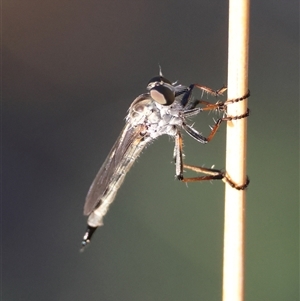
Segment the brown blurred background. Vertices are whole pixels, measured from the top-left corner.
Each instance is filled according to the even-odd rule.
[[[2,83],[3,190],[2,217],[2,296],[4,301],[143,300],[221,300],[223,201],[224,184],[220,182],[185,185],[174,180],[174,166],[172,162],[173,142],[167,137],[162,137],[146,149],[129,174],[105,220],[105,225],[97,231],[90,247],[81,255],[79,250],[86,223],[82,210],[88,188],[123,126],[127,109],[135,97],[144,92],[149,79],[157,74],[159,63],[168,79],[188,85],[196,82],[217,89],[227,82],[227,1],[208,0],[198,1],[118,1],[12,0],[3,2]],[[247,196],[246,295],[246,300],[298,301],[299,233],[299,118],[298,1],[251,1],[250,63],[249,86],[251,90],[248,141],[248,171],[251,181]],[[204,146],[185,136],[186,163],[224,168],[225,125],[213,141]],[[207,117],[200,115],[194,119],[196,128],[207,135],[213,114]]]

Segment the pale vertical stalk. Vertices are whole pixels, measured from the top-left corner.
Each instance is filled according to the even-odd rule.
[[[244,299],[244,258],[245,196],[245,190],[236,190],[226,183],[225,198],[224,244],[223,265],[223,301],[240,301]],[[246,94],[248,89],[248,53],[249,31],[249,4],[250,0],[229,0],[229,34],[228,57],[228,99],[232,99],[240,97]],[[232,121],[227,123],[226,162],[226,170],[231,179],[238,185],[242,185],[246,180],[246,140],[247,118]],[[228,104],[228,116],[238,116],[244,114],[247,109],[247,99],[233,104]]]

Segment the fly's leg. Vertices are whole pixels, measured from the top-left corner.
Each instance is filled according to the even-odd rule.
[[[220,109],[218,103],[217,104],[213,104],[207,101],[202,100],[198,100],[196,99],[191,101],[191,98],[192,92],[195,87],[211,95],[216,96],[221,96],[228,89],[224,86],[218,90],[214,90],[208,87],[202,85],[196,84],[192,84],[189,86],[189,90],[185,95],[183,99],[183,105],[185,106],[185,110],[187,111],[195,109],[198,104],[203,104],[204,106],[205,107],[196,109],[201,111],[205,109],[205,110],[209,110]]]
[[[205,176],[194,177],[188,178],[182,178],[181,181],[184,182],[194,182],[212,180],[221,180],[226,183],[227,183],[232,187],[238,190],[245,190],[250,182],[248,176],[246,179],[244,183],[240,185],[232,181],[229,175],[225,172],[220,170],[201,167],[191,165],[183,164],[183,168],[185,168],[196,172],[205,174]]]
[[[176,178],[183,182],[197,182],[202,181],[221,180],[227,183],[232,187],[238,190],[243,190],[247,187],[249,183],[248,177],[243,185],[239,185],[233,182],[230,177],[226,172],[220,170],[209,168],[200,167],[191,165],[183,164],[183,150],[182,152],[183,145],[183,141],[180,132],[178,132],[175,137],[175,143],[174,154],[175,166]],[[196,172],[205,174],[204,176],[185,178],[183,176],[183,169],[185,168]]]
[[[185,109],[185,113],[187,116],[191,116],[195,114],[199,113],[199,111],[208,111],[215,110],[222,111],[226,113],[227,107],[227,105],[241,101],[242,101],[250,97],[250,90],[248,90],[248,92],[243,96],[238,98],[225,100],[225,102],[219,101],[216,103],[212,103],[208,101],[200,100],[194,99],[196,100],[191,101],[186,105]],[[191,92],[195,87],[210,94],[214,96],[219,96],[223,94],[227,89],[226,87],[223,87],[215,91],[208,87],[197,84],[192,84],[189,88],[190,93],[188,94],[189,100],[191,96]],[[244,114],[243,113],[242,117],[238,116],[232,116],[230,120],[245,118]],[[200,104],[204,105],[200,108],[195,108]]]
[[[236,120],[248,117],[250,112],[248,108],[246,112],[247,113],[241,114],[243,115],[233,116],[228,116],[228,115],[224,117],[218,119],[215,123],[213,127],[211,127],[211,131],[209,135],[206,139],[207,139],[207,142],[211,141],[212,139],[215,135],[220,126],[220,124],[224,121],[229,121]]]
[[[207,143],[211,141],[215,135],[220,125],[223,121],[230,121],[239,119],[247,117],[249,114],[249,110],[246,110],[248,111],[244,114],[239,116],[228,116],[220,118],[216,121],[213,127],[209,127],[211,128],[211,131],[208,137],[205,137],[202,135],[196,130],[191,126],[183,122],[182,127],[189,135],[197,141],[201,143]],[[185,117],[186,117],[185,113],[184,116]]]
[[[193,128],[184,122],[181,127],[193,138],[199,142],[203,143],[207,143],[211,141],[215,135],[222,122],[227,121],[238,120],[249,116],[249,109],[243,114],[236,116],[230,116],[226,114],[227,109],[227,105],[247,99],[250,95],[250,90],[244,96],[233,99],[229,99],[224,102],[211,103],[203,100],[191,100],[192,91],[195,87],[215,96],[223,95],[221,94],[227,90],[226,86],[220,89],[215,91],[208,87],[196,84],[191,84],[188,91],[183,99],[184,110],[183,117],[188,117],[196,115],[202,111],[207,111],[216,110],[224,112],[224,116],[216,121],[213,127],[211,127],[211,131],[208,137],[204,137]],[[240,185],[233,182],[228,174],[221,170],[207,168],[184,164],[182,160],[182,138],[179,132],[178,132],[175,138],[175,143],[174,156],[176,167],[176,176],[178,180],[185,182],[210,181],[211,180],[221,180],[227,183],[232,187],[238,190],[245,190],[250,181],[247,176],[245,183]],[[183,178],[183,169],[185,168],[200,173],[204,174],[203,176],[187,178]],[[196,107],[201,104],[203,107]]]
[[[250,112],[249,109],[243,114],[236,116],[231,116],[226,114],[227,109],[227,105],[241,101],[247,99],[250,95],[250,90],[244,96],[237,98],[233,99],[229,99],[224,102],[211,103],[207,101],[201,100],[195,100],[188,103],[183,114],[184,117],[189,117],[197,114],[202,111],[210,111],[215,110],[224,112],[224,116],[216,120],[214,125],[211,129],[210,135],[206,138],[204,137],[205,142],[203,143],[209,142],[213,138],[217,131],[223,121],[228,121],[237,120],[248,117]],[[190,92],[196,87],[212,95],[217,96],[222,94],[228,88],[224,87],[220,89],[215,91],[210,88],[196,84],[192,84],[194,85],[190,85]],[[185,123],[183,126],[186,131],[192,136],[190,132],[191,132],[189,128],[186,127]],[[204,107],[197,107],[200,103]]]
[[[176,177],[178,180],[182,180],[183,178],[183,154],[182,150],[183,146],[183,142],[182,137],[180,132],[178,131],[175,137],[174,157],[175,165],[175,173]]]

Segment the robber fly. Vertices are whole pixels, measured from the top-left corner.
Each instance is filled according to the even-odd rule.
[[[213,137],[222,121],[227,120],[240,119],[248,116],[248,110],[244,115],[232,117],[226,116],[226,108],[228,104],[246,99],[250,93],[240,98],[212,104],[206,101],[193,99],[192,92],[195,87],[203,91],[216,96],[220,95],[227,89],[224,87],[216,91],[207,87],[196,84],[186,86],[171,82],[164,77],[160,71],[160,75],[152,78],[147,85],[147,93],[139,95],[133,102],[129,108],[125,126],[99,171],[94,180],[88,192],[84,208],[84,215],[88,216],[88,226],[82,242],[82,247],[84,247],[89,243],[94,232],[99,226],[103,225],[103,218],[107,212],[111,203],[114,201],[118,190],[122,184],[127,173],[136,159],[145,147],[155,139],[162,135],[166,134],[175,138],[174,157],[176,178],[184,182],[221,179],[237,189],[245,189],[249,183],[247,179],[243,185],[237,185],[231,181],[229,176],[225,172],[218,170],[199,167],[183,164],[182,141],[181,129],[182,129],[198,142],[203,143],[208,143]],[[223,112],[223,117],[217,120],[212,128],[209,136],[205,137],[187,123],[187,118],[196,115],[205,110],[218,110]],[[185,168],[206,174],[205,176],[190,178],[183,178],[183,168]]]

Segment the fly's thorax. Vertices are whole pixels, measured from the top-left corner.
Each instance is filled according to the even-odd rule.
[[[149,136],[154,139],[162,135],[166,134],[172,136],[176,135],[178,131],[178,127],[180,127],[183,121],[180,115],[180,109],[175,103],[169,106],[162,105],[155,102],[155,108],[151,114],[147,118],[145,121],[148,130],[147,131]]]

